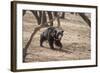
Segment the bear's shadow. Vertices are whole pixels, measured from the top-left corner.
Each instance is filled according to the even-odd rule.
[[[62,48],[60,49],[56,48],[52,49],[48,47],[44,46],[43,45],[44,48],[53,50],[54,51],[64,52],[69,54],[73,52],[66,50]]]

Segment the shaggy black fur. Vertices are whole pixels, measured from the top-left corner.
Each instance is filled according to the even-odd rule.
[[[54,27],[50,27],[45,30],[45,31],[41,33],[40,38],[40,46],[44,47],[43,46],[43,42],[47,40],[49,43],[50,48],[53,49],[54,49],[54,44],[59,47],[62,48],[61,38],[63,37],[63,32],[65,32],[61,29],[59,29]]]

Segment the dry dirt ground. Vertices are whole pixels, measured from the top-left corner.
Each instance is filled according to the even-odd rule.
[[[41,32],[47,28],[42,28],[41,30],[37,32],[35,36],[34,36],[32,41],[27,51],[27,56],[26,54],[25,62],[40,62],[55,61],[59,61],[63,60],[61,61],[68,60],[79,60],[90,59],[91,57],[90,39],[90,30],[91,30],[87,23],[78,15],[70,14],[71,13],[66,13],[65,15],[65,19],[60,19],[61,24],[61,28],[62,27],[64,31],[64,35],[61,42],[62,42],[63,46],[61,50],[53,50],[49,48],[48,42],[45,42],[44,45],[46,47],[40,47],[39,42]],[[23,43],[22,41],[23,45],[23,49],[24,48],[30,37],[30,36],[34,30],[34,29],[37,25],[37,22],[33,14],[29,11],[27,11],[25,15],[23,17]],[[57,21],[54,21],[54,26],[56,26],[57,25]]]

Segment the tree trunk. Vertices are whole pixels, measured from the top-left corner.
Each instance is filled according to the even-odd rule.
[[[56,27],[60,27],[60,20],[58,15],[57,18],[58,26]]]
[[[62,12],[62,14],[60,18],[64,19],[65,17],[65,12]]]
[[[23,17],[25,15],[26,11],[27,10],[23,10]]]
[[[43,16],[42,23],[44,26],[48,26],[47,19],[45,11],[43,11]],[[46,23],[46,24],[45,25],[45,23]]]
[[[53,19],[52,12],[48,11],[47,11],[49,19],[49,21]],[[50,26],[53,26],[53,21],[51,21],[50,24]]]
[[[57,18],[58,27],[57,25],[58,29],[59,28],[61,24],[60,23],[60,18],[58,12],[56,16]]]
[[[90,28],[91,26],[91,22],[87,16],[83,13],[79,13],[79,14],[89,26]]]
[[[44,12],[42,12],[41,21],[41,25],[38,26],[34,28],[34,30],[31,35],[29,40],[25,46],[25,48],[23,48],[23,62],[25,62],[25,59],[27,54],[27,50],[29,47],[31,43],[33,38],[35,35],[40,29],[44,27],[44,18],[45,20],[44,16]]]
[[[41,21],[40,20],[41,18],[39,14],[38,15],[38,11],[33,11],[31,10],[37,21],[38,25],[40,25]]]

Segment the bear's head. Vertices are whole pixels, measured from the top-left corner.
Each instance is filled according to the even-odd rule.
[[[57,28],[54,30],[55,34],[55,40],[59,40],[60,41],[61,40],[63,36],[63,32],[65,32],[61,29]]]
[[[59,40],[60,41],[61,40],[63,36],[63,31],[64,33],[63,29],[54,27],[49,27],[48,29],[49,37],[50,35],[53,39],[54,37],[54,40]]]

